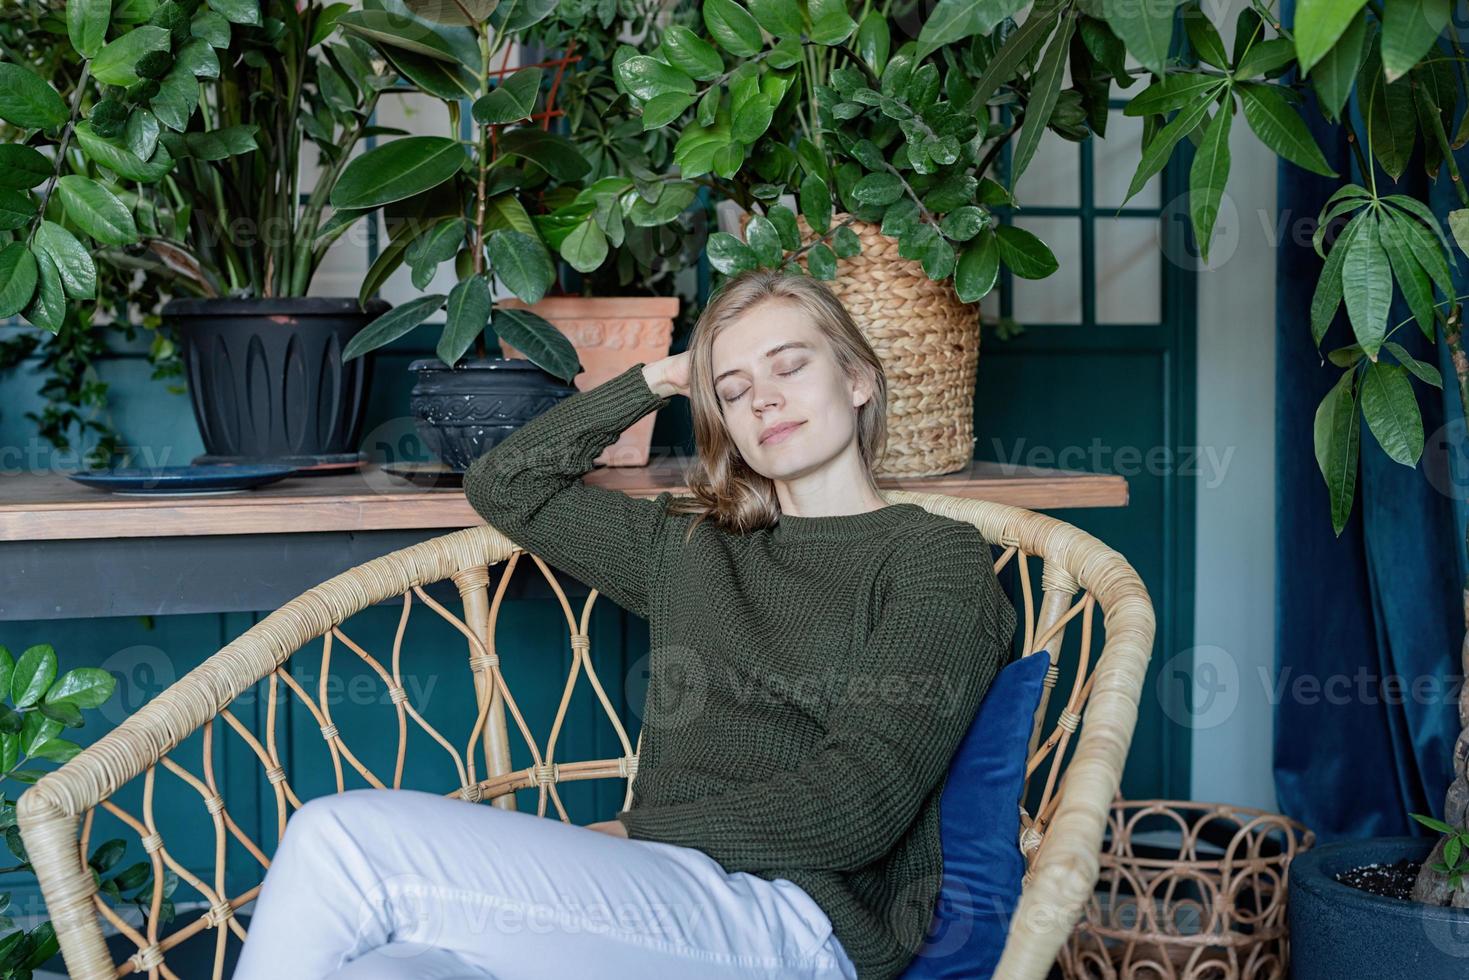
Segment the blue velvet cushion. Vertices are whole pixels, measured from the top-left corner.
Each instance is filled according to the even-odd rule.
[[[1024,863],[1018,845],[1020,828],[1018,808],[1022,794],[1028,742],[1050,656],[1040,651],[1001,668],[985,695],[972,724],[955,753],[940,801],[943,880],[935,912],[924,944],[901,976],[903,980],[977,980],[991,976],[1003,950],[1010,919],[1019,900]]]

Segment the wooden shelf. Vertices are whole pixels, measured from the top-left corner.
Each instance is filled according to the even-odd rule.
[[[117,494],[83,486],[58,473],[24,474],[0,480],[0,541],[32,541],[419,529],[454,529],[484,523],[458,487],[424,488],[372,466],[353,474],[290,478],[259,488],[227,494],[170,497]],[[879,480],[881,488],[945,493],[1012,504],[1038,510],[1066,507],[1119,507],[1127,504],[1128,490],[1124,477],[1023,467],[976,461],[969,469],[935,478]],[[686,491],[681,461],[664,458],[644,467],[598,467],[585,480],[636,496],[653,496],[665,490]]]

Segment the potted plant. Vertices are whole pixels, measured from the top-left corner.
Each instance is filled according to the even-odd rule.
[[[1018,276],[1043,279],[1057,268],[1053,253],[1035,234],[996,221],[995,207],[1014,203],[1010,190],[988,175],[1002,147],[1013,143],[1010,188],[1025,169],[1045,129],[1077,141],[1088,135],[1115,77],[1125,88],[1121,42],[1093,5],[1038,4],[1021,27],[1010,16],[1021,4],[982,6],[940,1],[919,24],[913,12],[838,0],[799,5],[714,0],[701,4],[701,24],[671,26],[652,43],[618,53],[617,81],[640,108],[645,129],[669,128],[676,137],[675,158],[684,178],[705,182],[743,210],[744,239],[725,230],[709,235],[710,264],[726,275],[757,265],[790,267],[832,282],[890,370],[894,390],[888,423],[893,445],[879,469],[890,474],[931,475],[968,467],[973,455],[972,402],[979,343],[977,303],[993,287],[1002,263]],[[920,394],[946,407],[935,415],[919,416],[898,408]],[[923,336],[937,332],[963,343],[924,344]],[[1075,85],[1062,91],[1062,69],[1070,57]],[[925,302],[899,300],[894,279]],[[910,335],[894,340],[889,333],[896,323]],[[923,348],[921,366],[903,352]],[[932,445],[935,427],[944,432],[941,446]],[[936,364],[931,349],[947,351]]]
[[[469,104],[473,137],[419,135],[389,140],[356,158],[345,169],[329,198],[339,213],[361,216],[381,208],[396,214],[388,242],[363,287],[364,296],[405,262],[413,271],[415,284],[425,288],[441,265],[452,260],[457,282],[448,292],[420,296],[379,317],[348,345],[343,356],[354,359],[399,338],[444,310],[436,356],[409,364],[416,377],[410,405],[425,443],[453,472],[461,472],[510,430],[577,390],[572,381],[584,368],[575,343],[535,310],[557,280],[554,252],[579,271],[590,272],[606,261],[606,230],[632,208],[658,222],[672,220],[693,199],[672,186],[661,186],[660,205],[640,205],[636,180],[613,176],[582,187],[591,165],[568,138],[537,123],[547,71],[541,64],[502,69],[516,41],[550,15],[552,8],[478,2],[452,5],[369,0],[362,10],[345,13],[337,22],[337,30],[370,43],[406,83],[445,101],[452,132],[459,132],[462,102]],[[489,357],[484,334],[491,327],[507,352],[522,352],[525,357]],[[495,276],[520,302],[493,303],[490,286]],[[672,317],[667,328],[640,359],[667,353]]]

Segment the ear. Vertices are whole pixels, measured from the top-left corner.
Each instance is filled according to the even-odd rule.
[[[864,368],[859,371],[858,376],[851,382],[852,394],[852,404],[854,408],[859,408],[872,398],[874,387],[869,374],[869,369]]]

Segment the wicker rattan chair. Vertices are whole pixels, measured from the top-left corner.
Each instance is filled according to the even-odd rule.
[[[213,976],[222,977],[229,933],[243,941],[246,931],[233,912],[256,896],[259,886],[225,895],[225,848],[231,836],[248,851],[261,878],[269,858],[232,818],[215,778],[210,735],[232,728],[257,758],[275,798],[278,841],[290,813],[301,805],[276,749],[276,696],[281,683],[310,709],[330,749],[338,792],[345,789],[343,759],[371,785],[401,787],[408,718],[444,747],[460,776],[444,795],[513,808],[515,789],[539,788],[538,816],[546,816],[548,801],[567,820],[557,783],[604,778],[627,780],[624,807],[629,806],[638,757],[591,665],[587,632],[595,590],[577,616],[550,569],[490,526],[480,525],[425,541],[347,570],[289,602],[220,649],[20,797],[17,818],[69,971],[74,980],[101,980],[147,970],[150,977],[176,977],[168,964],[169,951],[205,928],[215,930]],[[937,494],[890,490],[888,501],[917,503],[933,512],[974,523],[998,550],[997,569],[1016,561],[1025,652],[1060,651],[1069,624],[1079,617],[1080,640],[1048,673],[1047,698],[1062,672],[1075,676],[1058,717],[1047,726],[1044,701],[1033,729],[1028,773],[1044,780],[1040,804],[1022,818],[1021,848],[1029,868],[996,977],[1038,979],[1046,975],[1098,878],[1101,836],[1122,775],[1154,635],[1154,614],[1146,589],[1127,560],[1089,535],[1061,521],[1016,507]],[[505,585],[526,560],[534,561],[560,601],[571,635],[572,665],[547,742],[537,743],[499,669],[494,641]],[[403,632],[416,599],[464,636],[479,711],[458,748],[429,724],[413,705],[399,674]],[[397,764],[391,778],[380,778],[358,760],[331,719],[325,696],[318,701],[282,666],[320,639],[322,695],[333,655],[361,658],[385,686],[398,723]],[[136,831],[154,869],[154,911],[158,910],[164,869],[171,869],[210,906],[199,915],[180,914],[162,936],[154,914],[141,932],[98,892],[86,860],[94,814],[100,806]],[[153,817],[154,775],[163,766],[200,793],[216,845],[212,881],[204,881],[172,856]],[[567,703],[583,669],[622,745],[621,757],[559,761],[553,755],[567,719]],[[403,605],[389,665],[380,663],[341,628],[346,619],[375,603],[397,599]],[[233,699],[258,684],[268,685],[267,733],[258,739],[230,709]],[[168,753],[201,728],[204,748],[201,775]],[[116,964],[103,937],[104,918],[137,945],[136,953]],[[127,813],[111,799],[121,786],[142,777],[143,814]],[[459,615],[433,599],[422,587],[448,578],[463,597]],[[510,725],[518,730],[535,764],[516,770],[510,768]],[[1093,618],[1101,608],[1106,642],[1093,654]],[[1041,558],[1040,595],[1036,596],[1030,558]]]

